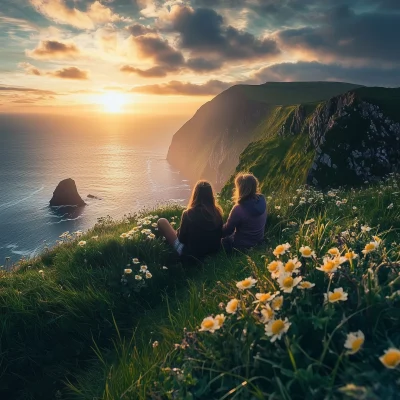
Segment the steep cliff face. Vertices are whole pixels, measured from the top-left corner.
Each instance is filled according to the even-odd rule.
[[[396,172],[400,167],[400,114],[395,120],[385,112],[384,107],[380,106],[380,98],[366,100],[363,94],[355,91],[331,100],[321,107],[315,114],[309,125],[309,136],[316,149],[316,154],[308,174],[307,182],[319,186],[335,186],[347,184],[356,185],[365,181],[374,181],[391,172]],[[387,96],[393,97],[393,102],[397,101],[395,95],[400,94],[400,89],[387,89]]]
[[[398,112],[400,105],[400,89],[370,88],[360,88],[332,98],[324,102],[293,107],[282,107],[278,116],[273,116],[268,134],[248,146],[241,155],[236,171],[248,170],[253,172],[260,178],[263,190],[286,190],[295,185],[307,183],[320,187],[350,185],[356,185],[377,180],[383,176],[400,170],[400,116]],[[224,188],[222,193],[229,195],[232,186],[233,176]]]
[[[192,119],[187,122],[174,136],[167,157],[168,161],[190,179],[195,180],[202,178],[210,180],[219,191],[234,171],[239,162],[239,156],[252,141],[275,133],[276,125],[282,118],[281,114],[285,114],[287,110],[291,111],[290,119],[279,125],[281,135],[289,134],[294,135],[299,134],[303,127],[309,106],[295,106],[301,103],[317,102],[347,91],[358,86],[344,83],[319,82],[303,83],[269,83],[264,85],[250,86],[243,85],[232,87],[201,107]]]

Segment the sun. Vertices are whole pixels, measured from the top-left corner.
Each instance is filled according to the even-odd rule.
[[[123,108],[126,103],[126,98],[124,94],[116,92],[108,92],[101,95],[100,102],[103,106],[105,111],[109,113],[119,113],[123,111]]]

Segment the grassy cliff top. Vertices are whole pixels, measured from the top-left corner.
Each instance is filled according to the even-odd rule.
[[[379,358],[390,348],[400,348],[399,298],[400,224],[399,179],[393,177],[380,185],[345,191],[337,190],[324,193],[304,188],[285,193],[266,192],[269,211],[265,244],[245,254],[237,253],[230,258],[221,252],[195,267],[184,267],[157,234],[154,224],[158,217],[165,217],[178,225],[181,209],[168,206],[118,223],[105,219],[87,233],[64,234],[64,243],[29,263],[22,263],[15,273],[0,273],[1,376],[0,392],[4,398],[23,399],[72,398],[76,399],[223,398],[262,398],[288,399],[305,398],[312,393],[313,398],[343,398],[343,393],[358,390],[372,398],[396,398],[398,370],[386,367],[396,365],[396,353],[390,354],[381,362]],[[297,283],[292,290],[271,274],[280,261],[285,264],[296,257],[297,273],[290,275]],[[345,345],[349,333],[362,331],[364,339],[355,355],[349,355]],[[340,259],[332,276],[320,269],[338,252],[353,254],[344,261]],[[324,296],[341,288],[348,297],[342,301],[324,304]],[[282,306],[260,300],[256,293],[270,293],[283,300]],[[285,319],[285,330],[279,338],[271,334],[272,322]],[[310,246],[316,257],[305,257],[303,246]],[[309,281],[314,287],[300,289],[300,282]],[[216,324],[214,317],[221,314],[226,318]],[[232,204],[224,203],[224,211],[228,212]]]

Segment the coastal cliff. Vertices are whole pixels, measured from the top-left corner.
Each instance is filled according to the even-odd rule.
[[[400,116],[397,111],[400,101],[400,89],[364,87],[342,83],[316,82],[315,83],[270,83],[258,86],[234,86],[204,105],[174,136],[168,154],[169,162],[181,170],[183,174],[193,180],[201,178],[210,180],[219,191],[229,194],[233,181],[233,175],[240,171],[250,171],[258,175],[263,190],[287,189],[292,186],[306,183],[319,187],[351,185],[355,186],[367,182],[373,182],[392,172],[397,172],[400,168]]]
[[[276,114],[277,109],[294,105],[314,103],[326,100],[336,95],[343,93],[360,86],[346,83],[326,82],[302,82],[284,83],[272,82],[261,85],[242,85],[234,86],[217,96],[212,100],[201,107],[193,117],[174,135],[167,157],[168,161],[175,167],[181,170],[183,175],[192,180],[202,178],[210,180],[218,190],[222,188],[238,165],[240,155],[250,143],[264,136],[266,123]],[[305,107],[297,108],[287,129],[292,133],[299,133],[306,112]]]

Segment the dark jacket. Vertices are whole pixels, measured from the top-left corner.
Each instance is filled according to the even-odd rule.
[[[235,205],[232,209],[226,223],[223,227],[223,237],[229,236],[233,234],[233,246],[236,247],[249,248],[259,244],[263,240],[267,214],[267,206],[266,201],[263,195],[257,195],[256,197],[248,199],[239,204]]]
[[[215,220],[203,207],[197,207],[183,212],[180,227],[177,232],[179,241],[184,244],[183,255],[189,255],[197,258],[201,258],[210,253],[218,251],[220,247],[220,242],[222,235],[222,231],[223,221],[221,216]]]

